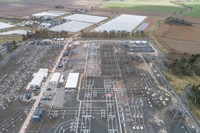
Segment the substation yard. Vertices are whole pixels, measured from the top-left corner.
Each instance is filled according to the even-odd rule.
[[[23,102],[21,99],[24,94],[26,91],[26,87],[32,78],[33,73],[37,72],[39,68],[47,68],[51,69],[51,66],[56,58],[58,53],[60,52],[61,48],[57,48],[52,45],[33,45],[25,44],[23,45],[22,45],[10,55],[3,61],[2,61],[0,65],[2,69],[0,69],[0,113],[0,132],[18,132],[20,129],[25,119],[33,104],[34,100],[30,101]]]
[[[153,133],[158,132],[181,133],[196,133],[198,129],[189,116],[189,112],[185,108],[161,72],[162,68],[162,63],[158,64],[154,63],[164,58],[162,54],[154,45],[152,41],[144,40],[79,40],[68,43],[71,45],[65,48],[70,54],[66,56],[62,55],[59,63],[64,67],[57,67],[55,71],[60,73],[66,77],[72,72],[80,74],[79,81],[76,89],[66,89],[65,83],[59,84],[50,84],[48,77],[40,88],[45,89],[43,96],[50,96],[53,98],[49,100],[40,99],[39,104],[35,111],[42,109],[44,110],[44,116],[40,119],[36,121],[32,118],[26,128],[26,132],[65,133],[126,133]],[[34,45],[26,44],[19,47],[8,60],[1,64],[3,68],[1,72],[1,113],[0,126],[1,132],[19,132],[28,114],[32,111],[33,103],[39,98],[36,93],[30,101],[22,101],[21,98],[26,91],[26,87],[32,78],[32,74],[36,72],[41,68],[48,68],[50,73],[53,69],[52,68],[62,48],[54,47],[52,44],[48,45]],[[44,85],[48,82],[47,86]]]
[[[179,133],[196,133],[198,129],[189,116],[187,112],[177,98],[174,91],[160,72],[161,65],[156,65],[154,61],[162,57],[151,41],[141,40],[133,41],[125,40],[121,41],[115,40],[94,40],[74,41],[71,46],[67,48],[70,52],[69,56],[63,57],[66,61],[64,67],[58,71],[66,77],[71,72],[75,72],[80,74],[79,83],[76,89],[66,89],[64,84],[52,85],[47,86],[53,89],[44,93],[56,93],[52,100],[48,101],[41,100],[40,107],[44,107],[45,115],[39,122],[31,121],[28,128],[27,132],[63,133],[126,133],[154,133],[158,132]]]

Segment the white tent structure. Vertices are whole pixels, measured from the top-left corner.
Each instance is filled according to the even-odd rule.
[[[48,75],[48,69],[39,69],[39,71],[38,72],[33,74],[33,79],[32,80],[28,85],[26,89],[27,90],[29,90],[31,86],[35,87],[36,86],[41,86],[44,78],[46,78]]]
[[[79,79],[79,73],[69,73],[65,87],[65,89],[77,89],[77,87]]]
[[[56,72],[55,74],[54,72],[50,80],[50,84],[58,84],[58,82],[60,78],[60,76],[61,74]]]

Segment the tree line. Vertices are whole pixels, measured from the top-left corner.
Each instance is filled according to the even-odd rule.
[[[8,53],[10,53],[14,51],[17,47],[17,42],[14,40],[10,42],[8,42],[4,44],[3,45],[2,49],[6,48],[6,51],[3,52],[0,52],[0,61],[3,60],[5,54],[6,55]],[[0,50],[1,51],[1,48]]]
[[[192,96],[191,99],[194,103],[199,104],[200,104],[200,82],[199,84],[195,86],[194,84],[191,89],[191,90],[193,94],[193,98]]]
[[[105,38],[125,38],[140,37],[148,37],[149,33],[147,32],[142,31],[138,32],[134,32],[120,31],[116,31],[112,30],[114,31],[111,31],[107,32],[109,31],[98,32],[82,31],[81,32],[81,37],[92,38],[100,37]]]
[[[185,53],[180,57],[182,58],[177,59],[169,65],[170,69],[176,74],[178,75],[182,75],[191,76],[195,74],[198,75],[200,75],[200,54],[194,54],[190,55],[186,53]]]
[[[185,20],[186,19],[181,19],[173,17],[169,17],[165,19],[165,23],[170,24],[184,25],[187,26],[192,26],[192,23]]]
[[[42,38],[66,38],[71,36],[72,35],[65,31],[60,32],[52,31],[51,31],[44,29],[42,30],[37,30],[33,33],[31,32],[27,32],[27,33],[26,35],[22,35],[22,40],[25,41],[28,39],[33,38],[37,39]]]

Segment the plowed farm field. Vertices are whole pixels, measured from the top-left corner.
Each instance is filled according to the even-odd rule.
[[[24,16],[26,16],[43,11],[51,10],[59,10],[55,8],[56,5],[61,5],[65,8],[61,9],[58,9],[65,11],[70,9],[73,10],[78,8],[89,9],[93,6],[97,5],[102,3],[102,0],[23,0],[21,1],[17,0],[17,1],[10,3],[4,3],[0,4],[0,17],[16,18],[20,18]]]
[[[168,51],[172,51],[172,50],[177,52],[184,53],[184,52],[192,54],[195,53],[200,53],[200,36],[199,38],[200,32],[200,26],[199,24],[195,24],[192,26],[173,25],[164,24],[157,30],[156,35],[155,35],[159,43],[161,43]]]

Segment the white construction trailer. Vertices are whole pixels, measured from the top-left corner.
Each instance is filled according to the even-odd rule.
[[[65,87],[65,89],[77,89],[78,84],[79,80],[79,73],[69,73]]]
[[[61,75],[59,80],[59,84],[63,84],[65,79],[64,80],[64,75]]]
[[[58,82],[60,78],[60,76],[61,74],[57,72],[53,73],[53,74],[50,80],[50,84],[58,84]]]
[[[45,78],[47,78],[48,74],[48,69],[39,69],[39,71],[38,72],[33,74],[33,79],[32,80],[28,85],[26,89],[27,90],[31,89],[29,88],[32,87],[39,86],[40,87],[41,86],[44,79]]]

